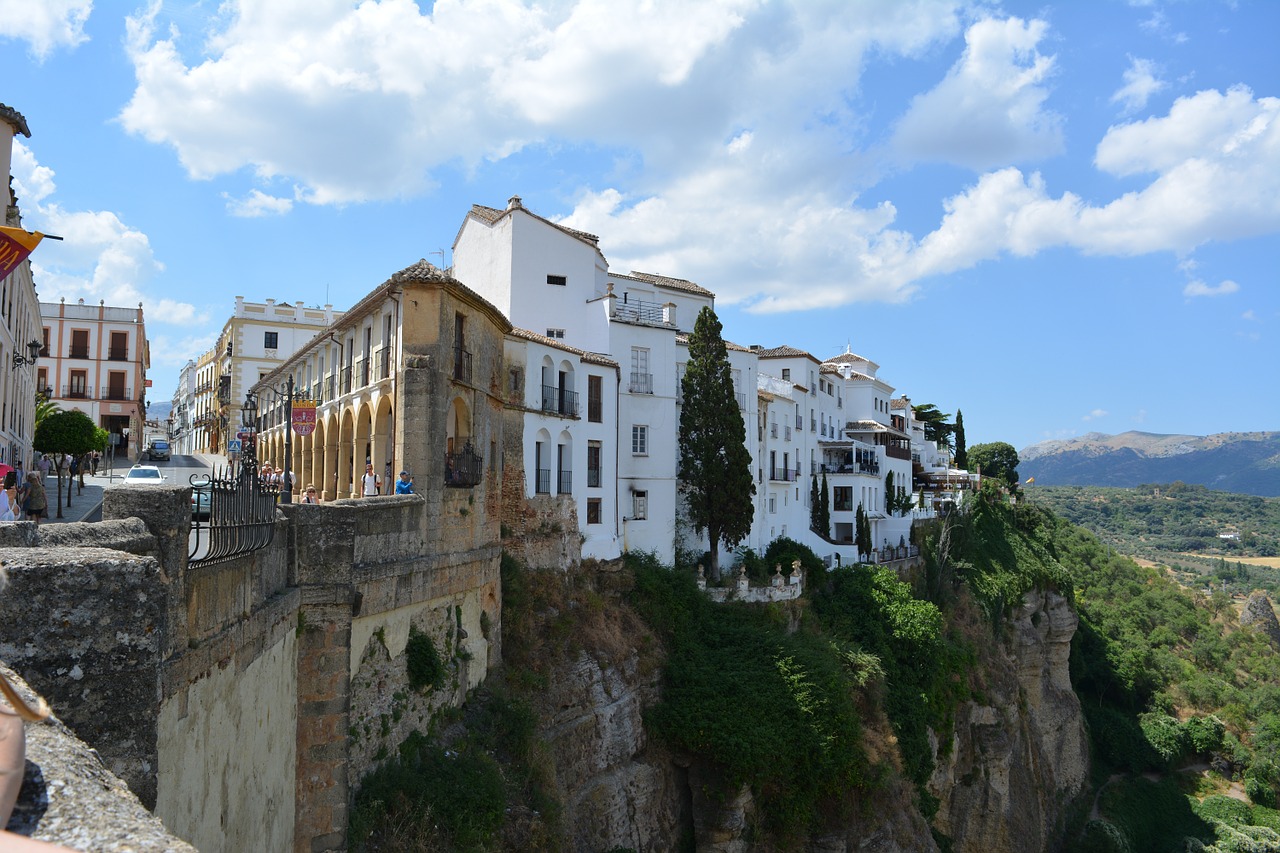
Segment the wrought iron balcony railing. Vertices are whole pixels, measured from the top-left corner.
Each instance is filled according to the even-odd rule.
[[[483,458],[468,442],[461,451],[445,454],[445,485],[449,487],[474,487],[481,482],[483,474]]]
[[[629,392],[641,394],[653,394],[653,375],[650,373],[644,373],[632,372],[630,375]]]

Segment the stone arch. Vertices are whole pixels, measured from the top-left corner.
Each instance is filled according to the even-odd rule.
[[[553,448],[550,432],[545,428],[540,428],[535,435],[532,447],[532,454],[528,461],[528,469],[530,473],[530,494],[547,494],[551,492],[552,462],[555,452]]]
[[[389,493],[393,492],[392,484],[400,462],[395,459],[394,434],[394,416],[391,397],[386,394],[381,394],[375,399],[372,426],[372,456],[375,466],[384,478],[384,492]]]
[[[466,444],[470,442],[472,437],[470,408],[462,396],[455,396],[449,406],[446,430],[446,452],[453,453],[462,451]]]
[[[336,469],[336,496],[341,497],[353,497],[355,430],[355,415],[351,407],[347,406],[342,410],[337,446]]]

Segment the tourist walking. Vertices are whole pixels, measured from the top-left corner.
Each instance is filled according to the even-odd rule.
[[[375,496],[379,495],[382,483],[381,479],[374,471],[372,463],[366,463],[366,473],[361,478],[362,491],[361,494],[366,497]]]
[[[47,498],[44,485],[37,472],[32,472],[27,477],[27,485],[26,496],[23,503],[27,519],[36,521],[37,526],[47,514]]]
[[[91,473],[93,476],[97,476],[99,464],[100,464],[100,453],[96,450],[92,452],[91,459]]]

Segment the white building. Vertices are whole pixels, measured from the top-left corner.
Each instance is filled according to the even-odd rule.
[[[194,424],[197,378],[197,363],[193,360],[188,360],[181,370],[178,382],[173,393],[170,417],[170,429],[171,453],[189,456],[204,449],[197,448],[196,441],[197,434],[194,428]]]
[[[39,323],[39,306],[29,261],[24,260],[0,284],[0,374],[0,454],[0,463],[14,465],[20,462],[29,469],[32,459],[32,441],[34,430],[34,406],[37,391],[46,387],[39,383],[28,360],[32,354],[31,344],[42,342]],[[31,137],[24,116],[0,103],[0,159],[3,163],[5,211],[2,225],[22,228],[20,209],[10,187],[13,138],[19,133]]]
[[[81,299],[74,303],[39,303],[43,338],[48,355],[37,368],[37,381],[60,409],[84,411],[95,423],[116,437],[116,458],[136,459],[143,445],[146,407],[146,372],[149,366],[149,348],[141,303],[135,308],[88,305]]]

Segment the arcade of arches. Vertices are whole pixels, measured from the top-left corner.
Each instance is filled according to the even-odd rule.
[[[378,389],[369,394],[351,396],[318,406],[316,429],[309,437],[292,436],[290,465],[297,494],[308,485],[314,485],[323,501],[359,497],[359,479],[367,462],[373,464],[374,470],[383,481],[382,494],[391,493],[397,462],[394,457],[394,412],[391,394]],[[285,424],[280,424],[265,431],[259,438],[258,456],[260,460],[281,469],[285,456]]]

